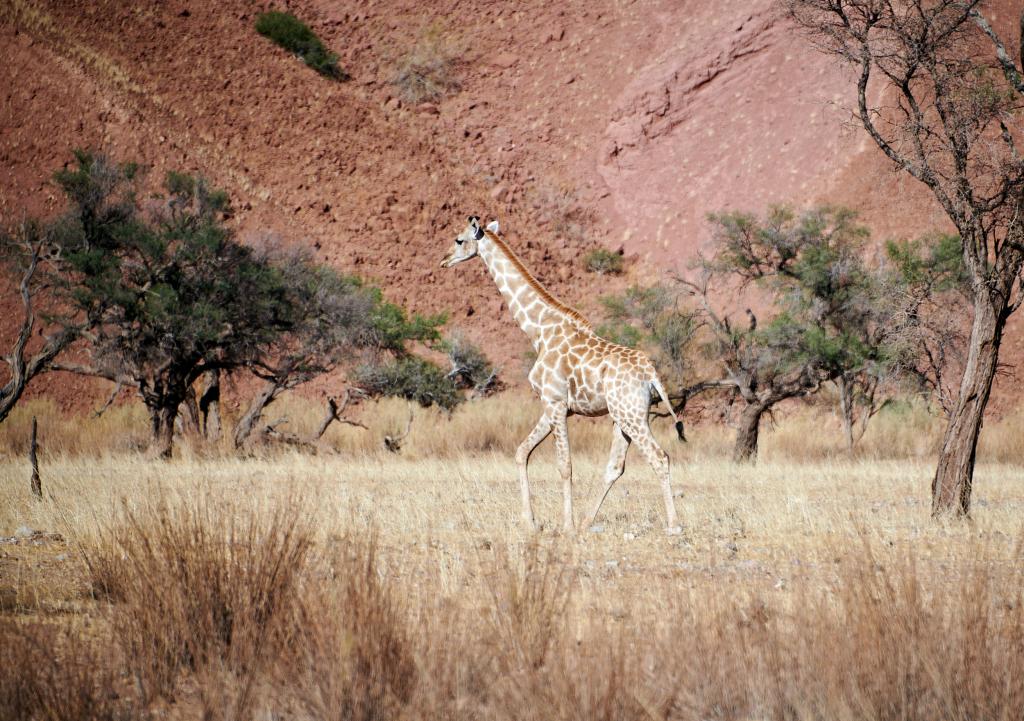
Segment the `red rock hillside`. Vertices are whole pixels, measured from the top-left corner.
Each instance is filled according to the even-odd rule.
[[[588,313],[597,311],[596,296],[635,279],[655,279],[667,267],[682,267],[708,235],[705,214],[725,208],[760,210],[770,203],[842,202],[859,209],[879,237],[916,234],[945,223],[935,203],[910,179],[895,173],[862,132],[846,124],[853,87],[850,78],[811,48],[778,14],[771,0],[569,0],[563,3],[387,0],[284,0],[278,3],[203,0],[74,2],[7,0],[0,8],[0,213],[5,224],[25,213],[49,215],[61,208],[50,174],[69,160],[72,147],[91,147],[151,165],[157,177],[170,168],[199,172],[230,192],[239,211],[234,221],[242,238],[269,232],[312,246],[326,263],[376,279],[390,299],[421,311],[443,310],[517,378],[526,339],[514,328],[481,265],[443,272],[436,265],[466,214],[500,218],[508,240],[553,292]],[[256,14],[271,7],[299,15],[337,53],[352,79],[341,84],[324,79],[254,31]],[[459,86],[437,103],[411,104],[393,82],[398,68],[417,46],[451,58],[450,73]],[[632,260],[627,277],[610,282],[585,272],[580,256],[597,245],[623,249]],[[1007,21],[1016,2],[991,2],[990,14]],[[1021,333],[1009,334],[1007,359],[1021,356]],[[37,387],[53,393],[69,379],[51,378]]]

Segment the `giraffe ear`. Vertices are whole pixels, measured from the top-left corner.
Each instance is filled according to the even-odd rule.
[[[499,231],[499,222],[496,220],[492,220],[486,227],[487,230],[498,235]]]

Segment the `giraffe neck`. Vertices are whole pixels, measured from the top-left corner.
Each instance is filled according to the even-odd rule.
[[[542,326],[568,317],[578,325],[589,328],[589,324],[574,310],[557,301],[530,273],[505,243],[488,230],[478,243],[478,252],[488,269],[514,318],[530,339],[535,349],[540,351]]]

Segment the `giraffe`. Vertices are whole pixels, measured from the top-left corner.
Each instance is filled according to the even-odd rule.
[[[533,430],[517,449],[516,458],[524,523],[530,528],[537,528],[532,509],[527,466],[532,452],[549,434],[554,434],[558,467],[563,487],[563,526],[566,533],[574,530],[572,503],[572,472],[567,423],[568,415],[595,416],[610,415],[613,422],[612,443],[603,483],[585,529],[593,524],[610,489],[624,471],[627,450],[634,442],[661,482],[667,520],[666,532],[680,533],[671,486],[668,456],[655,440],[648,424],[653,389],[672,412],[679,439],[685,441],[682,420],[673,412],[666,393],[649,358],[641,351],[614,344],[598,336],[584,316],[553,297],[536,279],[500,236],[497,220],[482,228],[478,216],[470,216],[466,228],[458,235],[440,267],[449,268],[478,256],[483,260],[513,316],[532,343],[538,357],[529,374],[529,382],[542,401],[543,413]]]

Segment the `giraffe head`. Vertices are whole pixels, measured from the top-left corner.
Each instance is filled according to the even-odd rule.
[[[478,243],[484,236],[485,230],[480,224],[479,216],[470,216],[466,227],[456,238],[452,247],[439,266],[443,268],[448,268],[464,261],[469,260],[476,256],[478,252]],[[492,232],[497,233],[499,228],[498,221],[493,221],[485,227]]]

